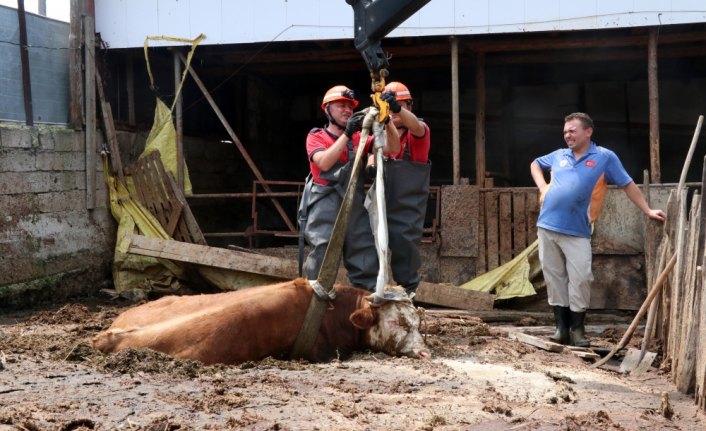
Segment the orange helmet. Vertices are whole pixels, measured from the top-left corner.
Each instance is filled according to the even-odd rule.
[[[412,98],[411,94],[407,86],[399,82],[390,82],[384,87],[384,92],[394,92],[396,101],[411,100]]]
[[[360,103],[355,99],[355,95],[353,91],[344,85],[336,85],[328,90],[325,95],[321,106],[322,110],[326,110],[326,105],[331,102],[341,100],[347,101],[352,103],[354,108]]]

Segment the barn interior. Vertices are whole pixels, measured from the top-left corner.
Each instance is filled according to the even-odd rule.
[[[528,167],[534,158],[564,145],[561,133],[564,115],[581,110],[593,116],[596,124],[595,141],[616,151],[633,178],[640,184],[643,169],[650,169],[648,54],[649,27],[587,31],[467,36],[458,36],[458,124],[452,122],[452,37],[386,38],[382,47],[391,58],[389,80],[403,81],[413,92],[415,112],[428,123],[432,132],[432,187],[454,184],[453,127],[460,135],[458,157],[460,184],[478,185],[478,170],[485,170],[485,186],[519,188],[533,186]],[[308,130],[326,124],[319,104],[326,89],[341,82],[354,89],[363,106],[369,106],[370,79],[361,56],[349,40],[329,41],[273,42],[242,45],[201,45],[196,48],[192,66],[266,181],[303,182],[309,169],[303,145]],[[210,244],[254,247],[295,245],[292,233],[266,199],[251,200],[255,176],[193,78],[187,76],[183,91],[183,121],[184,153],[195,195],[188,200],[203,231],[221,235],[206,235]],[[706,25],[700,24],[666,26],[657,30],[659,133],[659,175],[652,182],[677,182],[703,98],[693,96],[706,92]],[[174,52],[183,48],[156,47],[148,49],[156,86],[150,90],[143,49],[103,49],[98,57],[118,130],[145,134],[151,126],[156,96],[171,104],[175,96]],[[296,220],[296,199],[282,199],[290,220]],[[132,138],[125,157],[128,161],[139,153],[140,140]],[[484,166],[479,167],[476,155],[478,146],[484,146]],[[694,163],[687,179],[698,180],[700,167]],[[440,216],[430,209],[427,226]],[[296,191],[297,185],[286,185],[287,191]]]

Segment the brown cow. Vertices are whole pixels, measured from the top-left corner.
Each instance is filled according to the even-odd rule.
[[[197,360],[207,364],[219,363],[236,364],[269,356],[283,358],[287,357],[301,328],[313,291],[308,281],[297,279],[293,281],[223,293],[181,297],[170,296],[129,309],[118,316],[109,329],[98,334],[92,340],[93,346],[102,352],[111,353],[128,348],[150,348],[179,358]],[[419,332],[420,317],[411,302],[403,293],[403,300],[387,301],[371,307],[366,290],[337,285],[335,299],[330,302],[312,352],[306,359],[313,362],[326,360],[358,350],[367,348],[393,355],[403,355],[418,358],[431,357]]]

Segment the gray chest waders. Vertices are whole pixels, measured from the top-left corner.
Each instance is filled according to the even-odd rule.
[[[411,292],[417,289],[420,279],[418,271],[421,265],[419,250],[419,244],[422,236],[429,192],[431,162],[422,163],[410,161],[409,145],[405,145],[404,160],[387,159],[384,170],[385,175],[386,201],[389,242],[391,253],[391,267],[394,280]]]
[[[341,198],[344,196],[347,185],[350,179],[350,173],[352,169],[352,165],[355,155],[353,151],[353,146],[350,139],[347,146],[349,162],[345,163],[337,161],[332,168],[325,172],[321,172],[319,177],[327,181],[327,185],[322,185],[314,182],[313,177],[311,173],[307,176],[299,208],[299,215],[298,219],[299,229],[298,245],[299,250],[298,257],[298,268],[299,276],[303,276],[304,250],[306,241],[305,237],[309,212],[313,205],[325,198],[331,193],[337,191]],[[340,207],[341,199],[339,199],[337,207]]]

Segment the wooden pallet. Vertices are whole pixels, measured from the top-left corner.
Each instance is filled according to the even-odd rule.
[[[147,208],[157,219],[168,234],[177,241],[206,245],[206,241],[190,209],[183,193],[177,185],[171,173],[166,172],[160,158],[160,151],[155,151],[138,160],[130,169],[136,192],[138,201]]]

